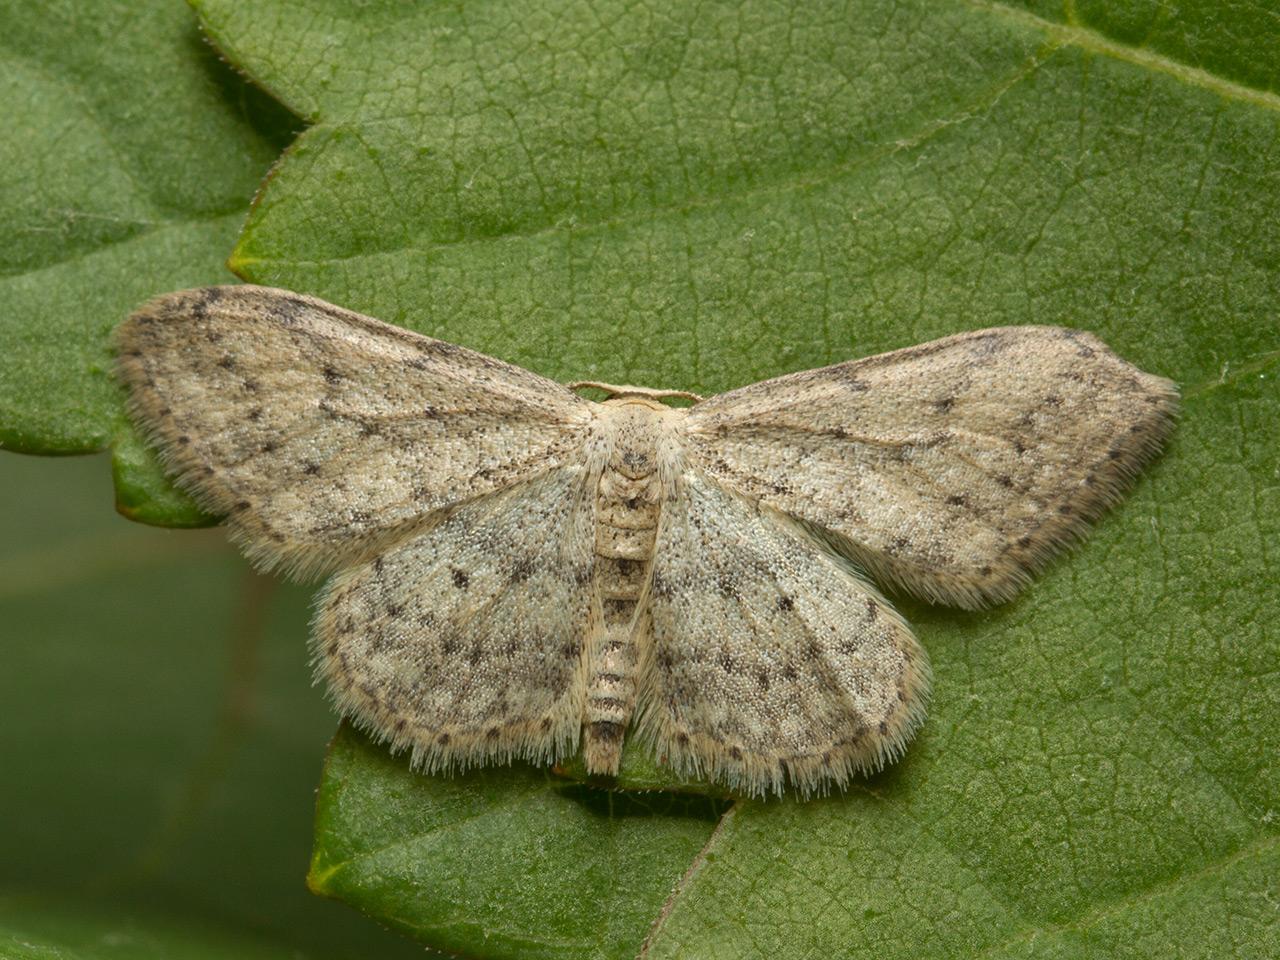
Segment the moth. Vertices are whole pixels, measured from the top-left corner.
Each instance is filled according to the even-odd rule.
[[[789,374],[705,399],[674,391],[586,382],[565,386],[511,364],[282,289],[227,285],[167,294],[147,303],[117,329],[118,374],[129,392],[129,408],[179,486],[227,524],[231,536],[257,565],[304,577],[333,572],[317,603],[314,660],[341,712],[431,772],[511,759],[558,762],[581,750],[589,773],[615,775],[628,729],[681,775],[714,779],[746,794],[823,792],[898,756],[924,719],[931,680],[926,653],[870,579],[927,601],[974,609],[1011,598],[1059,548],[1077,538],[1158,451],[1174,425],[1176,386],[1126,363],[1090,333],[1041,325],[978,330],[872,357]],[[595,403],[577,392],[590,386],[608,395]]]

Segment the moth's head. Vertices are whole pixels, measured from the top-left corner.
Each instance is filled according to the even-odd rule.
[[[661,401],[675,399],[697,402],[703,399],[700,395],[686,391],[648,388],[630,385],[620,385],[594,381],[576,381],[568,385],[572,390],[590,389],[601,390],[605,392],[604,402],[644,405],[654,409],[661,409],[668,406]]]

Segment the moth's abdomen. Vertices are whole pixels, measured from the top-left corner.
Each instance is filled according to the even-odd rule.
[[[636,606],[651,562],[660,507],[660,491],[657,473],[651,472],[636,478],[609,466],[603,471],[597,493],[595,550],[597,557],[597,588],[603,615],[603,628],[589,655],[587,706],[585,719],[584,758],[590,772],[613,775],[617,772],[623,736],[635,706],[637,653],[632,627]]]

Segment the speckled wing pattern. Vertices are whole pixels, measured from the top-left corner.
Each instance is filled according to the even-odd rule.
[[[1117,499],[1143,465],[1155,455],[1172,429],[1178,394],[1172,381],[1137,370],[1088,333],[1057,327],[1024,326],[979,330],[876,356],[784,376],[718,395],[689,410],[690,457],[717,483],[793,516],[878,579],[926,600],[972,609],[1011,598],[1061,546],[1084,534],[1088,523]]]
[[[466,503],[368,562],[333,577],[319,603],[315,627],[317,666],[344,711],[398,748],[408,747],[415,765],[431,771],[517,757],[546,762],[570,755],[578,746],[585,703],[585,652],[599,622],[592,586],[594,559],[593,498],[580,467],[561,467],[526,483]]]
[[[260,565],[306,576],[326,572],[375,552],[435,511],[505,487],[560,463],[581,463],[592,405],[561,385],[516,366],[289,291],[245,285],[203,288],[160,296],[135,312],[117,331],[118,374],[130,389],[130,413],[156,444],[170,473],[209,512],[226,516],[232,538]]]
[[[617,774],[624,730],[636,731],[669,765],[755,796],[793,786],[803,795],[824,791],[897,756],[923,720],[929,685],[928,660],[908,628],[863,573],[929,600],[972,608],[1011,597],[1058,547],[1077,537],[1159,449],[1174,422],[1174,384],[1129,365],[1091,335],[1049,326],[981,330],[866,359],[779,377],[680,408],[664,405],[661,391],[616,386],[601,404],[521,368],[287,291],[246,286],[205,288],[162,296],[141,308],[117,331],[118,369],[135,416],[178,483],[210,511],[226,515],[232,536],[259,565],[302,575],[338,570],[320,597],[315,624],[315,663],[343,712],[430,771],[517,758],[557,762],[581,748],[589,773]]]
[[[784,515],[730,492],[694,469],[679,479],[677,493],[667,501],[655,547],[648,608],[652,624],[652,658],[641,687],[640,730],[672,764],[687,774],[709,776],[750,792],[780,792],[788,780],[805,793],[895,759],[923,719],[929,684],[928,661],[906,624],[875,589]]]

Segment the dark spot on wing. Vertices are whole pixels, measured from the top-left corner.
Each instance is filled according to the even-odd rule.
[[[459,589],[466,589],[469,583],[469,575],[464,571],[460,569],[454,568],[452,572],[452,580],[454,585]]]
[[[1010,345],[1001,333],[989,333],[973,338],[970,342],[974,356],[990,356]]]
[[[285,297],[275,300],[272,312],[277,321],[287,326],[295,325],[308,306],[303,300],[293,297]]]
[[[777,598],[776,604],[779,610],[786,612],[793,610],[794,606],[794,601],[790,596],[782,595]]]
[[[737,599],[739,583],[736,575],[728,571],[721,571],[717,573],[715,580],[716,588],[722,597],[729,599]]]
[[[521,583],[529,579],[532,575],[535,569],[533,562],[527,557],[523,556],[517,560],[510,573],[510,579],[512,583]]]
[[[437,340],[430,340],[425,343],[420,343],[419,348],[422,352],[444,356],[452,356],[461,352],[462,348],[454,344],[445,341]]]

